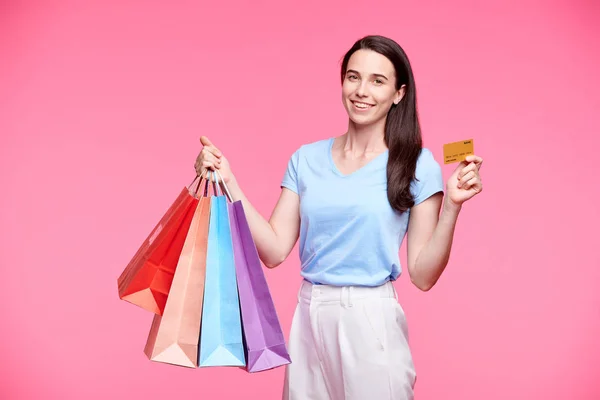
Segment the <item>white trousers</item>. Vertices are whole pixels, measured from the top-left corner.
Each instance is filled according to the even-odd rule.
[[[337,287],[311,284],[303,280],[298,297],[298,304],[293,318],[288,347],[292,363],[286,365],[283,400],[412,400],[416,374],[408,341],[408,330],[405,316],[391,281],[379,287]]]

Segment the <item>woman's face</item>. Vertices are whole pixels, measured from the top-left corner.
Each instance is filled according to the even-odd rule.
[[[342,89],[343,103],[351,120],[358,125],[369,125],[385,119],[392,105],[400,101],[404,93],[404,84],[400,90],[395,89],[396,82],[394,66],[388,58],[374,51],[361,49],[355,52],[349,60],[344,78]]]

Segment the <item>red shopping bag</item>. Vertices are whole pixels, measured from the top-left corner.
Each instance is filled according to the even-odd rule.
[[[179,258],[198,203],[197,192],[192,192],[191,188],[198,178],[197,176],[190,186],[183,189],[159,222],[148,236],[118,279],[118,290],[120,298],[156,314],[162,315]]]
[[[198,366],[198,350],[203,302],[210,213],[211,205],[211,197],[202,197],[196,209],[174,276],[170,291],[162,317],[155,314],[144,351],[149,358],[154,361],[194,368]]]

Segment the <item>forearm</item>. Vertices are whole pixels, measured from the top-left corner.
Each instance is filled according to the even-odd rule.
[[[429,290],[437,281],[443,272],[448,262],[450,256],[456,224],[461,207],[452,203],[445,198],[443,204],[442,210],[436,227],[431,237],[419,253],[415,261],[413,280],[416,285],[423,290]]]
[[[264,218],[249,201],[239,186],[236,180],[232,177],[231,181],[227,185],[233,201],[241,201],[243,206],[250,230],[260,258],[266,266],[271,267],[279,264],[283,256],[278,241],[276,233],[269,221]]]

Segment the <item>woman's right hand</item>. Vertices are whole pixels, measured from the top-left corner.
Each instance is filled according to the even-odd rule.
[[[233,176],[227,159],[223,155],[220,150],[216,148],[210,140],[205,136],[201,136],[200,141],[203,147],[196,159],[195,167],[196,173],[200,176],[205,176],[207,170],[213,171],[218,170],[221,177],[226,184],[232,180]]]

